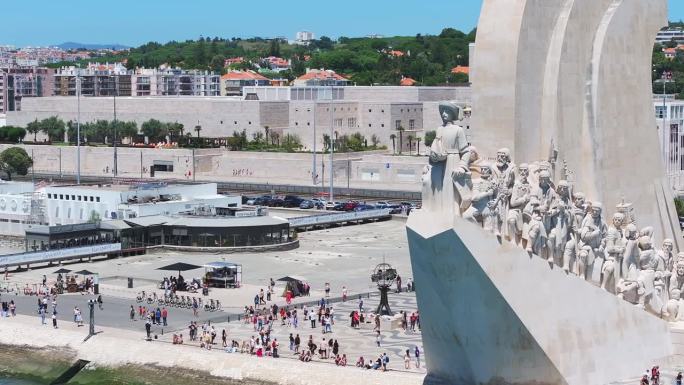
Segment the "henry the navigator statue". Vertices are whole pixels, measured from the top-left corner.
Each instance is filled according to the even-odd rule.
[[[472,191],[472,181],[470,169],[470,164],[477,159],[477,154],[474,148],[470,146],[467,140],[464,128],[456,123],[463,119],[463,111],[461,107],[451,102],[442,102],[439,106],[439,110],[443,123],[436,131],[436,136],[429,149],[429,164],[426,168],[423,180],[423,210],[443,213],[444,215],[461,216],[462,212],[470,206]]]

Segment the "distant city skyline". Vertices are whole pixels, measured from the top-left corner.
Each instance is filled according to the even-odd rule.
[[[191,3],[179,0],[155,1],[120,0],[114,3],[99,2],[65,6],[63,2],[48,0],[33,0],[28,11],[26,3],[13,1],[3,5],[3,20],[0,24],[0,45],[31,46],[52,46],[67,42],[94,44],[121,44],[134,47],[150,41],[163,43],[173,40],[182,41],[201,37],[283,37],[293,39],[297,31],[313,31],[317,38],[324,35],[334,38],[342,36],[357,37],[375,34],[387,36],[425,34],[438,34],[443,28],[450,27],[467,32],[476,27],[482,0],[431,0],[427,1],[403,0],[399,3],[391,0],[349,0],[342,6],[332,7],[310,0],[288,3],[269,1],[253,2],[227,2],[216,0],[196,0]],[[684,19],[684,1],[670,0],[670,20],[676,21]]]

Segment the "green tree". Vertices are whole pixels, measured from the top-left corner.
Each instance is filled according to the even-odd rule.
[[[684,200],[679,199],[675,199],[675,205],[678,217],[684,217]]]
[[[293,152],[301,149],[302,145],[300,138],[297,135],[293,134],[286,134],[283,138],[282,142],[282,146],[285,150],[289,152]]]
[[[17,143],[23,140],[26,135],[26,131],[24,128],[20,127],[12,126],[7,126],[6,129],[7,140],[14,143]]]
[[[409,146],[409,155],[411,155],[412,150],[412,146],[414,139],[415,138],[411,135],[410,134],[407,138]]]
[[[37,142],[37,133],[41,132],[41,127],[37,119],[27,124],[26,129],[29,133],[34,135],[34,142]]]
[[[32,160],[23,148],[17,147],[10,147],[2,152],[0,155],[0,167],[7,175],[7,179],[11,180],[13,174],[23,175],[27,175],[29,168],[34,164]]]
[[[269,55],[267,56],[271,56],[280,57],[281,53],[280,47],[280,43],[277,39],[273,39],[270,44],[269,51]]]
[[[89,217],[88,222],[89,223],[98,223],[101,221],[101,217],[99,213],[97,211],[93,210],[92,210]]]
[[[436,131],[432,130],[430,131],[426,131],[424,140],[425,146],[429,147],[433,144],[432,143],[436,137]]]
[[[65,122],[55,116],[53,116],[46,119],[41,120],[38,124],[40,125],[40,130],[48,136],[50,141],[63,141],[66,130],[66,126]]]
[[[147,136],[150,142],[155,142],[164,139],[168,134],[168,126],[158,120],[154,119],[149,120],[144,122],[141,126],[141,131],[143,135]]]
[[[393,154],[396,154],[396,144],[395,139],[396,141],[396,136],[395,134],[391,134],[390,136],[390,140],[392,141]]]
[[[399,154],[402,154],[403,150],[403,134],[405,130],[403,126],[399,126],[397,130],[398,130],[399,134]]]

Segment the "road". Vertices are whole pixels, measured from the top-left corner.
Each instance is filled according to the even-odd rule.
[[[96,325],[115,328],[119,328],[144,332],[145,326],[144,322],[138,319],[137,313],[139,304],[134,301],[115,297],[107,297],[103,295],[103,310],[95,306],[95,319]],[[152,332],[156,334],[162,334],[186,328],[190,321],[194,320],[200,323],[211,320],[213,322],[227,322],[229,314],[222,311],[213,312],[199,311],[199,317],[194,317],[191,309],[168,308],[168,327],[153,326]],[[82,311],[84,321],[87,327],[89,320],[88,300],[97,298],[96,296],[72,294],[58,296],[57,302],[58,322],[73,322],[74,307],[78,307]],[[18,314],[31,316],[35,316],[36,325],[40,323],[40,318],[37,313],[38,309],[38,297],[3,293],[0,297],[2,301],[14,300]],[[130,321],[130,308],[132,304],[136,311],[136,321]],[[49,303],[49,312],[46,322],[50,323],[51,312],[52,308]],[[230,321],[237,321],[237,315],[233,314]]]

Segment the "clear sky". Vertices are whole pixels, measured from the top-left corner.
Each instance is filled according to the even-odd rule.
[[[377,0],[313,1],[309,0],[287,1],[262,0],[258,1],[230,0],[125,0],[103,1],[73,0],[62,1],[50,0],[33,0],[29,2],[13,0],[2,1],[0,28],[0,43],[21,46],[54,45],[69,41],[84,43],[109,44],[115,43],[134,46],[150,41],[159,41],[194,39],[200,36],[241,37],[260,36],[264,37],[285,36],[292,39],[297,30],[311,30],[318,36],[325,35],[332,37],[346,36],[351,37],[371,34],[396,35],[435,34],[445,27],[454,27],[468,32],[476,25],[482,0]],[[684,0],[668,0],[670,4],[670,20],[684,19]]]

